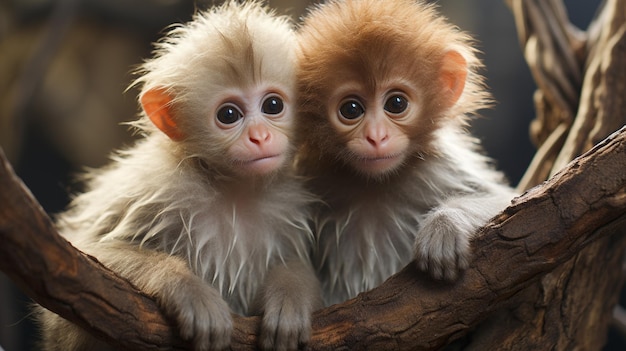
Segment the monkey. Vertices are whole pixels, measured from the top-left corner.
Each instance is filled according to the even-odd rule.
[[[258,2],[230,2],[196,13],[190,22],[173,27],[155,46],[154,56],[143,63],[137,72],[139,76],[133,84],[142,88],[138,98],[141,108],[139,118],[130,124],[142,135],[137,143],[113,154],[111,163],[100,169],[90,170],[84,176],[85,190],[73,198],[67,210],[57,215],[56,222],[60,233],[79,249],[90,255],[155,299],[163,312],[177,324],[180,337],[190,341],[196,350],[219,350],[229,347],[233,328],[232,313],[262,316],[259,346],[264,349],[293,350],[307,342],[310,336],[312,311],[322,306],[321,288],[310,259],[314,238],[308,223],[311,204],[316,200],[293,169],[296,102],[295,63],[297,46],[293,22]],[[110,350],[109,346],[51,312],[44,310],[40,313],[44,350]]]
[[[479,142],[466,130],[472,117],[481,109],[489,106],[492,100],[478,71],[482,68],[471,37],[447,22],[433,6],[417,0],[330,0],[309,10],[297,30],[299,46],[297,76],[299,97],[298,136],[302,138],[297,157],[298,173],[309,179],[306,186],[323,200],[323,205],[315,205],[313,220],[318,241],[313,260],[321,281],[326,305],[342,302],[376,286],[414,260],[418,268],[436,280],[455,281],[471,261],[470,241],[476,230],[508,205],[515,194],[502,173],[496,170],[491,159],[484,155]]]

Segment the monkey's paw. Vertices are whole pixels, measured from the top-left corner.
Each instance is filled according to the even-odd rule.
[[[465,212],[459,209],[445,208],[434,211],[427,216],[417,234],[414,247],[414,255],[419,269],[429,273],[435,279],[455,280],[460,272],[468,268],[471,255],[469,241],[471,236],[476,228],[467,217]]]
[[[263,350],[297,350],[299,346],[306,344],[309,340],[311,332],[311,309],[306,301],[293,301],[290,299],[275,298],[270,297],[265,303],[265,311],[263,316],[260,339],[260,345]]]
[[[164,289],[163,294],[159,299],[166,314],[174,318],[178,322],[180,335],[183,339],[193,341],[194,350],[223,350],[230,346],[233,323],[230,309],[217,290],[205,284],[198,279],[185,279],[185,282],[179,282],[169,289]]]

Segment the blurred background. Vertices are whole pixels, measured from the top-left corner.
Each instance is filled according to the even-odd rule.
[[[0,143],[17,172],[49,214],[57,213],[66,206],[70,193],[77,189],[72,176],[85,167],[97,167],[103,165],[112,149],[132,143],[132,136],[121,123],[135,118],[138,111],[135,88],[125,91],[132,79],[131,70],[151,55],[152,44],[169,24],[188,21],[196,9],[204,9],[221,1],[158,0],[0,0]],[[521,52],[511,12],[503,0],[438,0],[440,11],[463,30],[469,32],[478,40],[486,70],[487,82],[497,102],[494,108],[482,112],[483,117],[474,121],[472,131],[482,139],[487,154],[494,158],[513,184],[517,184],[535,152],[528,135],[529,122],[535,117],[532,96],[535,86]],[[0,351],[35,350],[36,330],[29,316],[29,300],[0,272]],[[572,23],[585,30],[601,0],[565,0]],[[300,0],[270,0],[269,4],[283,14],[288,14],[297,20],[314,1]],[[626,350],[626,341],[612,330],[605,350]]]

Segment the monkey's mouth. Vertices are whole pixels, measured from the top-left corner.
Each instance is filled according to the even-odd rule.
[[[377,162],[381,161],[390,160],[399,157],[399,155],[386,155],[388,156],[374,157],[370,157],[372,158],[367,157],[362,159],[362,161],[367,162]]]
[[[240,162],[241,167],[252,173],[259,174],[263,174],[271,172],[279,168],[283,163],[284,159],[284,155],[279,153],[280,154],[274,154],[266,155],[252,159],[243,161]]]
[[[401,163],[403,159],[402,154],[392,154],[388,155],[372,157],[362,157],[358,159],[359,168],[363,171],[377,174],[386,172],[390,171],[394,169]]]
[[[391,154],[389,155],[380,156],[372,157],[364,157],[360,158],[360,161],[366,163],[381,163],[393,161],[401,158],[401,154]]]
[[[263,156],[258,158],[247,161],[245,162],[248,163],[261,162],[266,160],[270,160],[276,158],[278,158],[282,156],[281,154],[275,154],[273,155]]]

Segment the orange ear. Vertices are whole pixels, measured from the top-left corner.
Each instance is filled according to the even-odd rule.
[[[171,139],[175,141],[183,140],[184,134],[177,125],[171,110],[171,106],[172,98],[162,89],[151,89],[143,94],[141,98],[141,102],[143,109],[152,122],[157,127]]]
[[[452,50],[445,54],[443,59],[440,78],[443,84],[446,93],[449,93],[449,97],[447,101],[448,106],[454,105],[460,97],[464,89],[467,76],[467,64],[465,59],[459,52]]]

